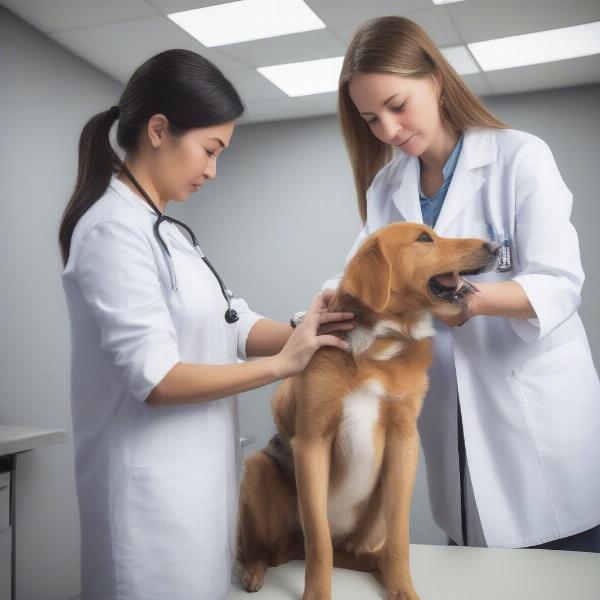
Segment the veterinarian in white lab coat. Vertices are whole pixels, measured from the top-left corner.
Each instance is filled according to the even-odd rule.
[[[561,177],[549,147],[535,136],[507,128],[491,115],[461,80],[423,30],[407,19],[391,17],[371,21],[358,31],[348,49],[340,80],[341,123],[353,165],[364,228],[349,255],[353,254],[367,235],[394,221],[427,222],[441,236],[490,238],[503,244],[497,270],[470,278],[482,291],[471,296],[461,315],[437,326],[429,391],[419,421],[434,520],[456,544],[498,547],[533,547],[600,551],[600,386],[578,309],[584,276],[580,261],[577,235],[570,219],[572,196]],[[389,163],[385,156],[393,147],[396,153]],[[336,279],[323,286],[335,287]]]
[[[327,331],[349,329],[348,314],[323,314],[328,300],[319,295],[311,305],[309,320],[296,329],[259,317],[241,299],[231,302],[220,279],[174,222],[157,221],[169,200],[182,201],[216,173],[216,158],[229,144],[236,119],[244,109],[236,92],[215,66],[193,52],[174,49],[150,58],[131,78],[117,106],[93,116],[82,131],[78,183],[61,223],[60,239],[65,265],[63,280],[72,329],[72,403],[77,490],[80,510],[83,600],[224,600],[228,595],[235,544],[240,458],[236,394],[301,371],[319,345],[348,346]],[[109,143],[109,129],[118,118],[117,140],[127,154],[122,166]],[[237,357],[270,356],[261,360],[236,365]]]

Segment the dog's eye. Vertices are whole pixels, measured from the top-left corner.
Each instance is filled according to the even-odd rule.
[[[421,242],[433,242],[432,238],[425,232],[422,232],[416,241]]]

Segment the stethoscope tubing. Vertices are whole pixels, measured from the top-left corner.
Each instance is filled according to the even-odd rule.
[[[224,282],[214,267],[202,252],[197,239],[192,229],[186,224],[181,221],[160,212],[159,210],[125,164],[121,164],[121,168],[156,214],[157,218],[153,226],[154,235],[159,242],[166,255],[171,279],[171,284],[174,291],[178,289],[176,273],[172,257],[168,247],[161,235],[159,230],[160,224],[164,221],[180,226],[187,231],[191,238],[193,246],[215,277],[221,290],[222,294],[226,301],[228,307],[225,313],[225,319],[227,323],[235,323],[239,318],[237,313],[231,306],[232,292],[226,288]]]

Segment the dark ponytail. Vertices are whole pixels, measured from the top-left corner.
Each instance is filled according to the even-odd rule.
[[[72,235],[79,218],[104,194],[113,174],[119,171],[121,162],[110,143],[109,135],[112,124],[118,117],[117,144],[127,153],[131,154],[135,152],[142,131],[151,117],[156,114],[164,114],[169,121],[170,131],[173,135],[181,135],[190,129],[214,126],[234,120],[244,112],[243,104],[234,88],[217,67],[196,53],[185,50],[168,50],[149,59],[136,70],[127,84],[117,106],[97,114],[90,119],[83,128],[79,144],[79,165],[75,188],[63,214],[59,232],[59,241],[64,265],[68,260]]]

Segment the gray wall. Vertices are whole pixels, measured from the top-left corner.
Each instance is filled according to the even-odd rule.
[[[57,243],[57,230],[60,217],[73,186],[77,162],[77,141],[84,121],[97,111],[108,107],[117,100],[121,89],[119,85],[0,7],[0,170],[2,215],[0,219],[1,340],[0,359],[0,423],[66,429],[70,431],[69,361],[70,343],[66,308],[60,281],[61,266]],[[74,485],[72,443],[42,448],[18,457],[17,578],[18,600],[66,600],[79,594],[79,527]]]
[[[56,239],[60,215],[74,183],[77,140],[85,119],[115,102],[121,91],[119,85],[0,8],[0,136],[0,171],[3,212],[0,224],[2,307],[0,314],[0,423],[70,429],[69,388],[69,326],[60,281],[61,268]],[[220,160],[218,178],[171,213],[186,220],[197,232],[203,247],[234,291],[265,315],[285,321],[293,311],[305,308],[323,281],[340,269],[359,227],[351,175],[334,116],[241,127],[235,134],[232,145]],[[587,275],[581,311],[596,358],[600,351],[600,319],[595,303],[600,281],[594,259],[599,253],[593,226],[599,216],[596,179],[599,132],[600,85],[579,88],[487,99],[495,113],[515,127],[538,134],[551,145],[564,178],[575,195],[573,219],[580,235],[583,262]],[[40,449],[19,458],[18,569],[18,600],[68,600],[79,592],[79,542],[71,444]],[[273,385],[241,396],[242,432],[255,438],[252,447],[261,447],[272,433],[269,400]],[[431,521],[421,460],[412,516],[412,539],[418,543],[444,543],[444,537]]]

